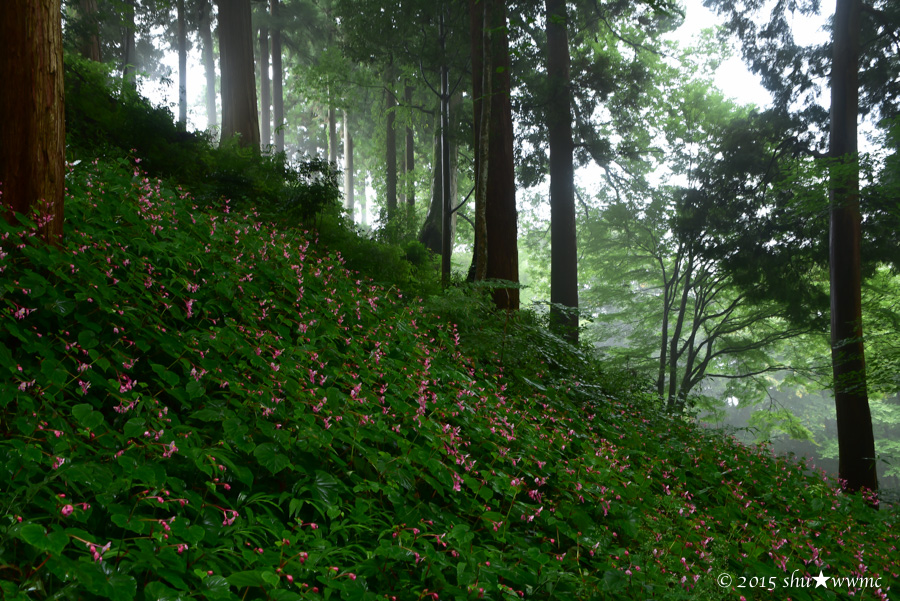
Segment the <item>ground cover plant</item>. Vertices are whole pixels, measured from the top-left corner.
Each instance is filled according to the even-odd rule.
[[[382,287],[344,266],[340,253],[322,250],[314,232],[276,226],[247,211],[201,209],[187,191],[147,177],[138,164],[121,161],[75,165],[68,175],[66,238],[58,249],[38,243],[34,223],[0,227],[0,585],[4,599],[397,599],[786,599],[890,599],[900,571],[896,512],[872,510],[863,498],[841,496],[834,484],[796,464],[659,413],[628,391],[595,382],[597,370],[552,365],[538,353],[523,363],[524,348],[504,340],[518,331],[500,316],[492,323],[453,323],[395,287]],[[821,575],[870,580],[785,589],[782,579]],[[462,334],[481,328],[496,341],[469,348]]]

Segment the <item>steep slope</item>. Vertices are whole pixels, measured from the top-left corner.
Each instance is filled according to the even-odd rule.
[[[420,302],[371,284],[343,267],[340,256],[321,253],[311,232],[281,231],[246,214],[200,212],[188,194],[144,177],[136,166],[121,164],[82,166],[70,173],[65,246],[58,250],[36,244],[34,226],[3,227],[0,260],[0,492],[0,587],[5,599],[396,599],[845,598],[887,598],[898,573],[896,516],[871,510],[798,466],[603,393],[594,383],[554,377],[547,371],[507,373],[499,360],[469,357],[454,325],[427,313]],[[822,570],[827,577],[861,577],[814,589],[792,583]]]

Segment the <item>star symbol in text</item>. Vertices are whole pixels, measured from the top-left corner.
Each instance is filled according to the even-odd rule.
[[[811,578],[816,581],[816,588],[824,585],[827,589],[828,577],[824,576],[822,570],[820,570],[819,576]]]

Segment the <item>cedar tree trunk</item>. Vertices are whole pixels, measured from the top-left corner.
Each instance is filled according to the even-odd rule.
[[[830,155],[840,162],[831,177],[830,245],[831,341],[839,451],[839,477],[845,489],[852,492],[865,488],[875,491],[877,487],[874,438],[867,395],[862,325],[860,236],[861,220],[859,207],[857,145],[859,44],[861,4],[859,0],[837,0],[834,22],[833,62],[831,80],[831,112]]]
[[[480,89],[473,83],[473,96],[476,106],[475,124],[477,145],[476,176],[483,209],[483,226],[479,226],[479,204],[476,196],[476,255],[481,255],[486,279],[518,282],[517,224],[512,123],[510,97],[510,63],[505,0],[470,0],[470,12],[473,28],[472,50],[473,82],[482,80]],[[494,291],[493,298],[498,309],[519,309],[519,293],[517,288],[501,288]],[[479,244],[479,229],[486,238],[483,244]],[[476,280],[481,275],[476,258]],[[480,50],[483,59],[476,61]]]
[[[414,145],[414,133],[411,126],[407,124],[406,131],[405,162],[405,173],[406,177],[405,186],[405,193],[408,215],[411,224],[415,214],[415,179],[413,173],[415,168]],[[405,102],[407,106],[411,106],[413,89],[410,85],[405,86]]]
[[[219,34],[222,104],[222,142],[226,141],[236,135],[240,136],[239,142],[241,146],[258,149],[260,143],[259,124],[257,107],[250,0],[218,0],[219,12]]]
[[[565,0],[546,0],[547,68],[550,96],[547,108],[547,121],[550,155],[551,256],[551,325],[555,331],[573,343],[578,342],[578,286],[574,178],[572,125],[570,91],[570,62],[567,29],[567,12]],[[560,305],[571,310],[561,309]]]
[[[0,36],[6,49],[0,54],[0,80],[12,93],[0,93],[0,206],[6,220],[16,222],[13,213],[35,214],[41,237],[48,243],[57,244],[62,236],[65,164],[65,128],[61,12],[59,0],[6,0],[0,4]]]

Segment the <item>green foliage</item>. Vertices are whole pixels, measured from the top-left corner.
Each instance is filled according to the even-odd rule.
[[[313,234],[275,227],[244,211],[210,212],[164,182],[148,178],[126,161],[77,166],[68,176],[67,236],[59,249],[42,245],[32,222],[0,226],[0,577],[3,598],[18,599],[436,599],[684,599],[721,597],[716,574],[786,576],[793,571],[890,577],[898,542],[896,515],[873,512],[860,497],[848,497],[801,466],[635,405],[625,394],[603,394],[622,382],[602,375],[585,354],[551,337],[534,315],[508,316],[487,311],[485,301],[455,288],[443,306],[461,320],[459,327],[433,314],[421,303],[349,272],[339,256],[320,253]],[[784,598],[783,591],[754,590],[753,598]],[[792,598],[813,599],[812,593],[794,588]]]
[[[131,153],[142,158],[142,168],[158,176],[175,177],[182,181],[192,181],[203,177],[203,161],[196,160],[209,152],[211,142],[203,133],[188,133],[178,129],[168,108],[156,107],[128,86],[121,86],[108,65],[91,61],[67,52],[65,56],[65,80],[67,151],[70,159],[83,159],[100,155],[111,156],[126,156]]]
[[[283,155],[266,155],[239,146],[234,139],[216,147],[206,134],[184,132],[175,124],[169,109],[157,107],[128,87],[118,90],[106,66],[66,54],[66,102],[69,154],[72,159],[87,159],[100,155],[115,157],[140,157],[140,165],[148,174],[173,180],[191,190],[196,200],[207,206],[222,209],[222,199],[229,198],[231,209],[246,210],[253,207],[266,217],[286,222],[311,224],[325,211],[335,215],[341,210],[337,170],[325,160],[313,158],[291,168]]]

